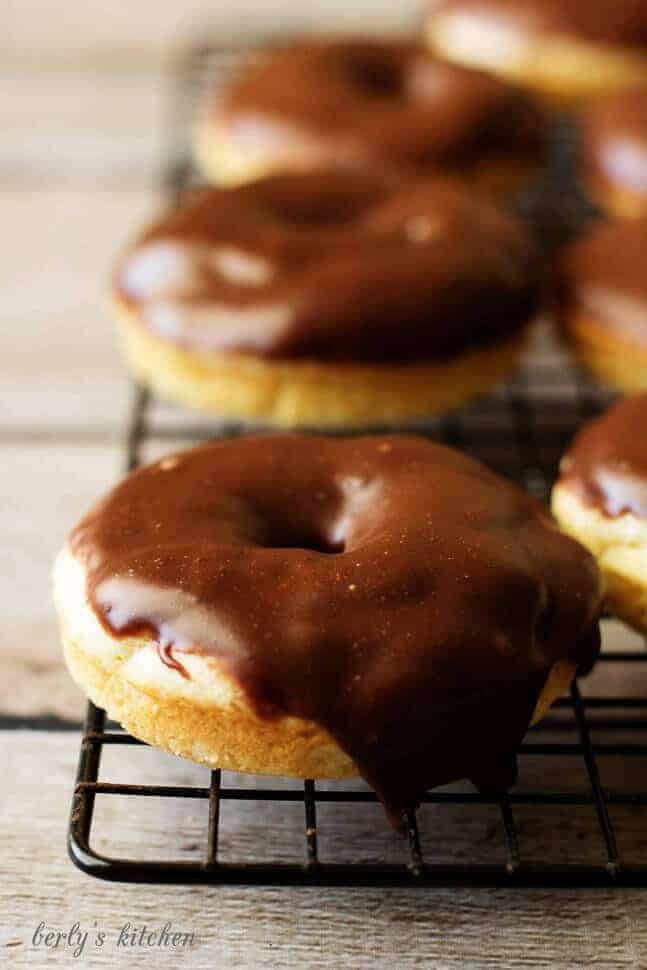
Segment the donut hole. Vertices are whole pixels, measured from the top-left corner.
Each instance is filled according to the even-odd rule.
[[[344,62],[343,69],[347,79],[352,86],[360,91],[363,96],[380,100],[402,98],[404,93],[404,84],[403,73],[400,66],[393,61],[383,57],[373,56],[367,51],[364,56],[350,58]]]
[[[338,555],[356,550],[373,536],[375,529],[375,510],[379,505],[383,485],[381,481],[350,474],[336,476],[332,482],[327,476],[314,484],[309,481],[306,489],[297,488],[286,493],[283,500],[278,503],[265,495],[257,494],[239,507],[235,507],[236,528],[245,539],[257,547],[276,550],[294,549],[329,555]]]
[[[315,527],[297,523],[292,527],[285,522],[269,530],[257,544],[264,548],[279,549],[297,549],[329,555],[342,554],[345,550],[346,543],[344,539],[335,539]]]

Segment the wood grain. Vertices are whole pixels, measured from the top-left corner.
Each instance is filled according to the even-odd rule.
[[[1,793],[4,831],[12,836],[3,840],[3,878],[0,882],[0,946],[14,967],[44,968],[48,955],[31,947],[31,937],[40,919],[63,930],[76,920],[90,928],[95,922],[114,939],[124,921],[158,927],[169,919],[184,931],[196,933],[196,946],[188,952],[157,951],[152,965],[148,951],[91,951],[82,964],[94,967],[189,965],[197,970],[228,965],[253,968],[379,967],[488,968],[637,968],[646,965],[647,896],[634,892],[494,891],[338,890],[142,887],[114,885],[94,881],[76,871],[64,856],[65,825],[78,742],[74,736],[24,732],[0,735],[0,767],[13,783]],[[116,841],[157,851],[168,840],[180,855],[190,856],[204,831],[204,816],[181,805],[146,805],[142,799],[134,811],[114,804],[103,818],[103,837],[97,829],[97,847]],[[320,824],[352,851],[354,841],[372,835],[373,845],[394,859],[401,847],[377,816],[359,825],[323,819]],[[146,749],[147,777],[192,783],[202,780],[199,769]],[[453,844],[458,852],[499,839],[493,821],[484,819],[483,827],[458,827],[464,836]],[[255,820],[256,835],[271,832],[280,849],[292,822],[275,811]],[[119,758],[123,775],[141,770],[132,763],[143,754],[132,749]],[[428,837],[442,842],[448,825],[437,818]],[[73,960],[59,952],[59,965],[72,966]],[[248,827],[250,821],[239,816],[230,823]],[[43,783],[43,766],[47,766],[46,789]]]
[[[157,71],[104,69],[100,71],[69,65],[62,69],[40,67],[35,74],[23,64],[4,71],[0,91],[0,185],[9,183],[16,187],[37,183],[74,185],[77,190],[85,186],[110,185],[116,189],[137,184],[147,189],[160,164],[160,126],[162,122],[167,80]]]
[[[0,593],[4,607],[0,616],[0,713],[26,716],[55,714],[65,718],[80,718],[84,705],[81,696],[65,672],[62,662],[57,627],[51,600],[50,576],[53,560],[67,533],[78,518],[119,474],[121,457],[116,447],[16,445],[0,447],[0,460],[3,470],[0,482]]]
[[[84,188],[57,185],[0,188],[0,206],[7,243],[3,248],[3,285],[0,300],[0,430],[7,436],[36,431],[75,429],[83,432],[121,429],[127,403],[127,385],[115,346],[108,308],[109,276],[118,251],[154,209],[154,191],[140,188]]]
[[[105,307],[106,283],[115,252],[155,206],[162,80],[171,48],[210,18],[220,37],[266,27],[354,23],[365,29],[412,23],[420,4],[369,0],[304,7],[287,0],[248,0],[206,8],[200,0],[107,4],[102,0],[53,5],[45,0],[10,0],[3,6],[0,45],[0,206],[3,222],[3,284],[0,293],[0,571],[0,715],[79,717],[85,704],[63,670],[49,590],[50,562],[69,527],[120,472],[119,440],[129,396]],[[80,874],[65,858],[65,833],[78,751],[75,732],[5,731],[0,732],[0,964],[40,970],[46,966],[240,968],[538,968],[637,968],[647,966],[647,896],[638,892],[338,890],[132,887],[99,883]],[[95,844],[106,851],[196,857],[205,831],[204,806],[113,798],[98,803]],[[39,921],[64,931],[74,922],[105,929],[113,941],[125,921],[158,927],[170,919],[178,929],[195,933],[196,946],[188,951],[92,950],[76,961],[65,951],[35,950],[30,941]],[[223,812],[222,851],[227,858],[301,853],[302,806],[229,805]],[[501,826],[494,810],[424,810],[421,823],[424,852],[431,860],[486,859],[502,852]],[[602,849],[595,815],[587,808],[571,814],[516,812],[523,851],[527,857],[598,861]],[[342,851],[348,859],[403,858],[403,846],[386,827],[378,808],[369,805],[351,816],[324,805],[319,810],[321,858]],[[103,770],[112,780],[202,783],[202,770],[149,748],[107,751]],[[622,850],[647,861],[647,838],[644,811],[626,811],[616,819]],[[160,406],[154,416],[165,434],[147,448],[147,458],[187,444],[171,437],[186,417]],[[645,786],[645,766],[633,762],[629,776],[615,763],[602,763],[605,784]],[[587,785],[580,766],[562,759],[550,781],[563,789]],[[647,684],[627,681],[619,669],[607,676],[607,687],[644,693]],[[536,784],[543,769],[536,759],[522,764],[522,784]],[[611,634],[616,644],[632,639],[617,628]],[[208,421],[192,418],[197,431],[206,431]]]
[[[420,0],[406,0],[397,4],[382,0],[355,0],[351,3],[335,0],[307,5],[288,0],[238,0],[235,7],[228,3],[205,4],[202,0],[142,0],[129,4],[106,4],[104,0],[76,0],[59,7],[54,16],[49,0],[6,0],[3,10],[3,27],[0,50],[5,62],[30,63],[36,71],[45,58],[47,63],[70,62],[94,64],[103,57],[119,63],[152,63],[180,41],[209,32],[225,41],[233,39],[246,40],[253,32],[327,30],[383,31],[391,28],[411,31],[417,28],[421,14]]]

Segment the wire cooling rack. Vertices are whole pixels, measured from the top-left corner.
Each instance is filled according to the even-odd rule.
[[[492,801],[463,786],[427,792],[420,807],[442,806],[464,824],[465,814],[489,805],[498,815],[499,846],[492,845],[491,860],[477,856],[444,862],[435,850],[424,852],[415,813],[408,817],[407,850],[402,861],[365,861],[321,860],[318,845],[318,813],[334,811],[348,816],[377,799],[371,791],[351,785],[305,781],[267,787],[213,769],[205,785],[163,785],[147,783],[144,763],[137,784],[117,783],[103,777],[100,770],[104,748],[147,747],[106,719],[105,712],[88,704],[69,828],[69,852],[74,863],[85,872],[104,879],[135,882],[270,885],[419,886],[647,886],[647,863],[620,849],[622,832],[613,816],[619,808],[642,817],[647,810],[647,692],[627,696],[608,692],[605,681],[618,682],[613,669],[622,672],[621,684],[639,682],[647,661],[646,650],[618,650],[606,637],[596,677],[605,683],[605,692],[592,693],[578,683],[528,735],[519,752],[521,782],[499,801]],[[475,407],[435,420],[416,430],[468,452],[546,500],[562,452],[579,424],[607,407],[611,397],[577,373],[548,335],[541,333],[518,373],[492,396]],[[208,824],[199,859],[188,862],[164,858],[144,859],[97,852],[90,843],[97,801],[115,796],[208,803]],[[188,150],[188,132],[206,88],[210,89],[238,63],[235,51],[204,46],[191,50],[180,64],[173,93],[166,146],[165,186],[171,202],[195,179]],[[235,862],[220,859],[219,846],[222,807],[244,802],[257,805],[260,819],[268,802],[281,807],[293,802],[303,806],[302,820],[290,835],[302,858],[260,862],[249,838],[241,840],[244,858]],[[125,468],[132,471],[143,459],[148,444],[167,440],[193,442],[209,437],[244,433],[245,429],[229,423],[216,428],[194,419],[168,421],[166,411],[143,388],[135,388],[125,443]],[[599,844],[590,861],[547,861],[526,856],[523,836],[529,822],[518,825],[519,812],[544,822],[552,809],[559,808],[559,825],[567,825],[571,814],[590,812],[590,837]],[[583,786],[550,786],[556,763],[569,763],[568,776],[581,772]],[[574,189],[567,191],[567,219],[580,218],[587,210]],[[524,767],[527,758],[538,758],[540,781],[525,782]],[[265,842],[273,835],[255,825],[252,833]],[[539,203],[544,220],[555,210],[553,203]],[[601,762],[606,766],[614,786],[602,784]],[[565,152],[557,156],[557,167],[564,166]]]

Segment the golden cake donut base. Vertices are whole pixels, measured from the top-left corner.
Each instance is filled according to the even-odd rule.
[[[134,736],[171,753],[213,767],[235,771],[306,778],[340,779],[359,775],[353,760],[344,753],[326,730],[301,718],[282,716],[270,719],[261,718],[248,703],[240,686],[229,677],[215,658],[191,652],[176,655],[190,675],[190,679],[164,664],[151,637],[139,636],[113,637],[101,626],[86,597],[84,568],[66,546],[58,556],[54,571],[54,595],[61,627],[64,656],[73,679],[89,698]],[[567,691],[575,673],[575,664],[563,660],[553,666],[536,707],[532,723],[543,717],[555,700]]]
[[[170,752],[204,764],[245,772],[325,778],[340,778],[358,775],[354,764],[325,730],[310,722],[292,717],[261,719],[246,700],[240,687],[228,676],[215,658],[195,653],[177,655],[190,676],[189,680],[163,662],[153,641],[149,636],[113,637],[99,624],[85,593],[85,570],[66,547],[58,556],[54,571],[54,595],[60,621],[65,659],[74,680],[93,701],[137,737]]]
[[[450,61],[464,66],[488,70],[506,80],[534,90],[549,103],[559,107],[574,106],[602,93],[607,93],[647,81],[647,58],[627,49],[599,45],[563,35],[538,35],[519,32],[519,44],[505,43],[493,33],[492,26],[485,17],[480,18],[470,13],[449,12],[430,16],[427,22],[425,33],[428,45],[433,52]]]
[[[226,127],[207,116],[193,128],[193,151],[196,162],[204,177],[214,184],[225,187],[233,187],[264,177],[284,172],[308,172],[320,167],[312,153],[302,154],[297,150],[272,153],[268,150],[255,152],[249,144],[242,151],[229,135]],[[543,162],[503,157],[481,159],[464,168],[451,167],[452,174],[463,176],[475,188],[490,194],[503,195],[527,185],[540,175],[543,169]]]
[[[163,398],[225,418],[255,421],[278,427],[341,427],[366,426],[417,421],[457,407],[491,389],[515,366],[526,342],[526,334],[444,361],[392,365],[264,359],[246,354],[191,350],[159,338],[142,326],[131,312],[117,305],[117,321],[122,351],[135,376]]]
[[[626,393],[630,393],[647,389],[647,346],[637,344],[621,339],[610,326],[590,313],[580,310],[570,314],[564,321],[564,327],[567,339],[578,361],[599,379]]]
[[[603,578],[606,604],[609,612],[621,619],[640,632],[647,633],[647,522],[631,514],[614,517],[607,516],[598,509],[583,502],[573,490],[564,484],[557,484],[553,490],[551,503],[553,512],[562,529],[587,547],[596,558]]]

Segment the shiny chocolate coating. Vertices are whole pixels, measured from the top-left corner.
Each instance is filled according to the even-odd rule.
[[[581,120],[580,166],[585,178],[592,180],[597,186],[634,193],[647,197],[647,84],[605,97],[591,106]]]
[[[570,314],[577,313],[592,316],[597,326],[606,328],[620,340],[647,347],[647,217],[623,222],[598,225],[569,247],[561,259],[557,272],[557,296],[567,323]]]
[[[647,51],[647,5],[644,0],[435,0],[432,9],[432,15],[446,11],[459,11],[490,20],[496,20],[502,27],[506,26],[523,34],[562,34],[598,45],[626,47]]]
[[[517,334],[537,311],[540,292],[537,252],[522,225],[490,200],[473,194],[465,184],[441,178],[418,180],[336,171],[303,175],[277,175],[233,189],[207,189],[146,231],[125,256],[115,274],[115,296],[143,325],[162,338],[194,350],[244,353],[271,358],[346,361],[412,361],[449,358]]]
[[[595,561],[578,543],[562,534],[535,500],[473,460],[446,447],[412,436],[341,438],[285,435],[247,437],[211,443],[156,463],[131,475],[79,524],[70,539],[72,552],[86,566],[88,600],[100,620],[114,636],[148,632],[169,653],[197,652],[217,658],[263,718],[293,715],[326,728],[379,794],[393,820],[417,803],[426,788],[468,777],[485,793],[500,793],[515,780],[515,755],[553,663],[567,659],[587,670],[597,657],[599,581]]]
[[[587,425],[578,435],[562,461],[560,483],[575,491],[585,503],[614,518],[628,513],[642,519],[647,519],[647,393],[620,400],[601,417]]]
[[[442,62],[417,44],[349,39],[310,41],[269,52],[244,72],[216,100],[210,117],[243,149],[247,144],[252,152],[266,149],[279,156],[283,150],[296,150],[308,167],[334,164],[382,169],[404,168],[423,173],[438,167],[449,167],[453,172],[483,159],[517,161],[523,158],[540,161],[546,143],[547,121],[532,95],[483,72]]]

